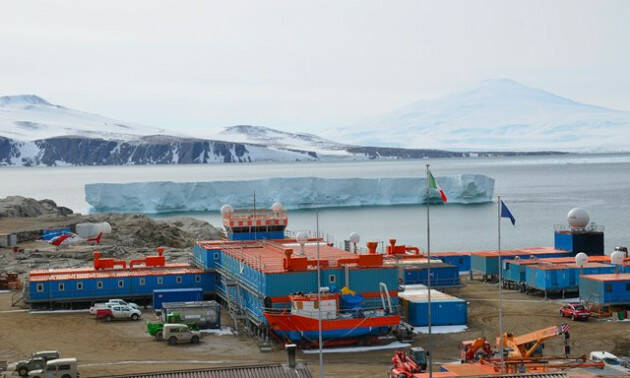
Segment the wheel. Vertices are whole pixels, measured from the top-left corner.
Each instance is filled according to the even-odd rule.
[[[114,318],[110,315],[108,315],[105,317],[105,321],[107,322],[111,322],[113,319]]]
[[[174,336],[173,336],[168,339],[168,344],[171,345],[176,345],[177,343],[177,338]]]
[[[21,376],[26,376],[28,375],[28,371],[27,367],[20,367],[18,370],[18,375]]]
[[[131,319],[135,321],[139,320],[139,318],[138,314],[132,314]]]
[[[192,336],[191,341],[194,345],[195,344],[199,343],[199,337],[195,335],[196,336]]]

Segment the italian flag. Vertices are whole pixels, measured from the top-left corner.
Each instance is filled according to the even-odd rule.
[[[428,182],[429,188],[433,189],[439,192],[441,198],[444,203],[448,202],[447,201],[447,198],[443,190],[443,189],[440,188],[430,170],[428,170]]]

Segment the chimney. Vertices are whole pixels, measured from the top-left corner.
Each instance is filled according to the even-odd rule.
[[[296,368],[296,348],[297,350],[296,344],[287,344],[286,343],[285,348],[287,350],[288,360],[288,364],[289,368],[294,369]]]

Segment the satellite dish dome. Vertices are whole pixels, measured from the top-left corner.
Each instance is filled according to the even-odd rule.
[[[304,232],[298,232],[296,235],[296,241],[299,243],[297,244],[304,245],[308,240],[308,235]]]
[[[589,215],[587,211],[581,208],[573,208],[568,212],[567,218],[569,225],[573,228],[585,228],[588,224],[590,219]]]
[[[228,204],[224,204],[221,208],[220,211],[222,216],[225,217],[230,217],[234,212],[234,210],[232,206]]]
[[[576,254],[575,258],[575,262],[579,267],[583,267],[588,261],[588,255],[583,252],[579,252],[581,253]]]
[[[624,261],[625,255],[625,253],[620,251],[617,251],[612,253],[610,259],[611,259],[611,263],[617,265],[622,265]]]
[[[358,244],[360,241],[360,235],[358,234],[359,233],[353,232],[349,235],[349,240],[354,244]]]
[[[277,212],[276,213],[284,211],[284,208],[282,204],[278,201],[274,203],[271,208],[273,212]]]

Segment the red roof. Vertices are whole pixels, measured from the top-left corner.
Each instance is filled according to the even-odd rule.
[[[517,249],[501,250],[501,256],[514,256],[533,255],[537,256],[544,255],[562,253],[568,253],[568,251],[558,250],[553,247],[535,247],[531,248],[525,248]],[[489,257],[498,256],[498,250],[487,250],[483,251],[478,251],[470,252],[471,255],[484,256]]]
[[[197,242],[203,249],[219,249],[224,253],[233,257],[257,270],[267,273],[283,273],[288,271],[284,268],[284,260],[286,256],[286,251],[291,249],[293,258],[299,257],[300,247],[294,239],[263,241],[223,241]],[[330,246],[323,242],[319,242],[319,249],[320,260],[327,263],[329,267],[337,266],[348,262],[343,260],[357,260],[357,255],[353,253],[334,247]],[[308,241],[304,248],[304,256],[311,262],[317,262],[317,243],[313,240]],[[380,265],[385,268],[394,268],[394,267]]]
[[[598,281],[630,281],[630,273],[621,273],[617,274],[604,274],[588,275],[584,275],[580,277],[583,278]]]
[[[69,271],[72,269],[50,270],[38,270],[35,276],[32,271],[28,280],[32,282],[70,280],[75,280],[108,278],[138,277],[171,275],[192,274],[204,274],[203,270],[191,267],[186,264],[175,264],[162,267],[147,268],[146,267],[127,269],[94,270],[93,268],[79,268]]]
[[[555,264],[540,262],[540,260],[538,265],[531,268],[542,270],[552,270],[575,269],[581,268],[575,263],[569,264]],[[594,263],[587,263],[583,265],[583,269],[584,268],[609,267],[609,264]]]

